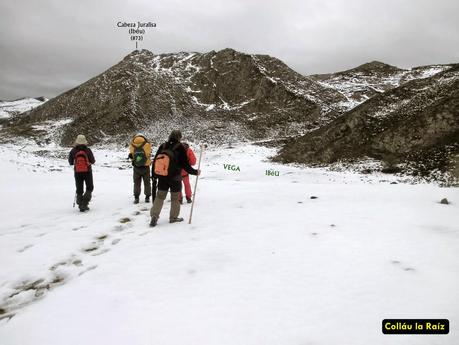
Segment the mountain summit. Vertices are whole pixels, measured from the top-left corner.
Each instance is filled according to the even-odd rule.
[[[403,70],[399,68],[379,61],[371,61],[373,62],[365,63],[352,69],[342,72],[343,73],[360,73],[365,73],[369,74],[376,73],[394,73],[402,71]]]

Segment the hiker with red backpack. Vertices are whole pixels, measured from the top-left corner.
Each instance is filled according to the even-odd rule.
[[[179,195],[181,191],[182,179],[181,170],[183,169],[191,175],[199,175],[201,171],[192,168],[188,160],[185,148],[180,141],[182,137],[180,130],[173,130],[170,135],[167,142],[163,143],[158,149],[153,160],[152,169],[155,177],[158,178],[158,191],[150,212],[151,218],[150,227],[156,226],[165,200],[169,189],[171,193],[171,206],[169,218],[170,223],[180,222],[184,219],[179,217],[180,211]]]
[[[185,191],[185,195],[187,203],[191,203],[192,201],[191,196],[192,198],[192,192],[190,183],[189,179],[189,175],[187,171],[183,169],[182,169],[181,173],[182,177],[182,181],[184,186]],[[192,166],[196,164],[196,157],[193,151],[189,145],[188,143],[182,143],[186,151],[189,164]],[[182,192],[180,192],[179,201],[181,205],[183,203],[183,199]]]
[[[133,170],[133,177],[134,187],[133,191],[134,197],[134,204],[138,204],[141,191],[142,180],[144,184],[145,203],[149,203],[152,191],[150,179],[151,151],[151,145],[144,135],[138,134],[134,136],[130,144],[130,152],[128,158],[132,160]]]
[[[84,135],[79,134],[74,142],[74,146],[70,152],[68,158],[69,164],[74,166],[74,175],[76,187],[76,203],[78,204],[80,212],[84,212],[89,210],[88,205],[91,199],[93,189],[94,189],[91,165],[95,163],[95,159],[93,154]],[[86,191],[84,191],[84,184],[86,187]]]

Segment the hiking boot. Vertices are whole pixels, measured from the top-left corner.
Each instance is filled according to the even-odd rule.
[[[80,212],[82,212],[89,211],[89,207],[86,205],[80,205],[79,208]]]
[[[179,217],[175,218],[171,218],[170,220],[170,223],[181,222],[184,220],[183,218]]]
[[[134,202],[134,204],[138,204],[139,202],[139,198],[137,197],[135,197]]]
[[[151,220],[149,226],[151,227],[155,227],[157,224],[157,219],[158,221],[157,217],[153,216],[152,218],[151,216]]]
[[[192,201],[191,197],[187,197],[186,199],[188,204],[192,203]]]
[[[145,203],[149,203],[150,202],[150,198],[151,197],[147,196],[145,198]]]

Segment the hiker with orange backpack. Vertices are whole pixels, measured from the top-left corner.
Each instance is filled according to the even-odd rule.
[[[163,143],[158,149],[154,158],[152,165],[152,170],[155,177],[158,178],[158,191],[150,212],[151,219],[150,226],[152,227],[156,226],[165,200],[169,189],[171,193],[171,205],[169,219],[170,223],[180,222],[184,219],[179,217],[180,211],[179,195],[181,191],[182,178],[181,171],[183,169],[192,175],[199,175],[200,171],[193,168],[189,164],[185,148],[180,141],[182,136],[180,130],[173,130],[170,135],[167,142]]]
[[[74,146],[70,152],[68,158],[69,164],[74,166],[74,175],[76,187],[76,201],[79,207],[80,212],[84,212],[89,210],[88,205],[91,199],[93,189],[94,189],[91,165],[95,163],[95,159],[93,154],[84,135],[79,134],[74,142]],[[84,184],[86,187],[86,191],[84,191]]]
[[[192,201],[191,196],[192,198],[192,192],[190,183],[189,179],[189,175],[187,171],[183,169],[182,170],[181,174],[182,176],[182,180],[185,191],[185,195],[187,203],[191,203]],[[183,143],[183,145],[186,151],[189,164],[192,166],[196,164],[196,157],[193,151],[189,145],[188,143]],[[181,205],[183,203],[183,199],[182,192],[180,192],[179,201]]]
[[[138,204],[141,191],[142,180],[144,185],[145,202],[149,203],[152,191],[150,177],[151,151],[151,145],[145,136],[140,133],[134,136],[130,144],[130,152],[128,158],[132,160],[133,170],[133,178],[134,186],[133,190],[134,198],[134,204]]]

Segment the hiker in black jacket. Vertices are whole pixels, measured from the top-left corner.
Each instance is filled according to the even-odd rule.
[[[179,195],[181,190],[182,182],[181,170],[183,169],[192,175],[199,175],[201,172],[193,168],[189,164],[185,148],[180,142],[182,136],[180,130],[173,130],[170,135],[168,141],[162,144],[158,149],[152,164],[152,169],[154,176],[158,178],[158,191],[150,212],[151,218],[150,227],[156,226],[162,207],[169,188],[171,192],[171,206],[169,219],[169,223],[180,222],[184,219],[179,217],[180,210]]]
[[[74,166],[74,173],[76,188],[76,201],[81,212],[89,210],[88,204],[91,199],[93,189],[94,189],[91,165],[95,163],[95,159],[91,149],[87,146],[88,143],[84,135],[78,135],[75,141],[74,146],[70,152],[68,158],[69,164]],[[86,186],[86,190],[84,193],[84,183]]]

